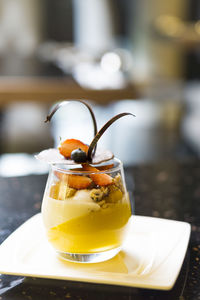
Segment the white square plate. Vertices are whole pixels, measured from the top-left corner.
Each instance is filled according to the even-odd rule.
[[[190,224],[182,222],[163,219],[139,216],[132,216],[130,230],[126,240],[122,251],[112,259],[101,263],[86,264],[69,262],[59,259],[56,253],[47,240],[45,234],[40,213],[31,218],[22,225],[5,240],[0,246],[0,273],[7,274],[45,278],[49,278],[106,284],[167,290],[172,288],[180,271],[186,252],[191,231]]]

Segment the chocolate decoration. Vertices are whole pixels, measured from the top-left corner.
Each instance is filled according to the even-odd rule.
[[[91,115],[93,123],[94,133],[94,137],[97,133],[97,124],[95,116],[93,111],[90,105],[82,100],[78,99],[72,99],[70,100],[66,100],[61,102],[57,104],[49,115],[47,115],[45,122],[45,123],[50,122],[53,116],[56,112],[59,109],[63,106],[67,105],[68,104],[72,101],[80,102],[81,103],[85,105],[88,109]],[[96,150],[96,146],[94,149],[94,154]]]
[[[136,116],[131,113],[128,113],[124,112],[126,113],[121,113],[111,118],[99,131],[95,136],[90,145],[88,151],[88,161],[92,162],[92,158],[95,153],[95,149],[98,141],[106,130],[117,120],[122,117],[129,115]]]

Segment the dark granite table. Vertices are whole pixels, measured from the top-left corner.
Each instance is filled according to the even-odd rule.
[[[173,289],[169,291],[163,291],[95,284],[82,283],[67,281],[0,275],[0,299],[6,300],[29,299],[72,299],[83,300],[90,299],[94,300],[103,299],[120,299],[124,300],[129,299],[143,299],[147,300],[154,299],[163,299],[196,300],[200,299],[200,161],[194,160],[193,161],[175,162],[168,162],[145,166],[130,167],[126,168],[126,174],[128,189],[134,193],[135,213],[139,215],[151,216],[185,221],[191,223],[192,227],[191,237],[187,253],[180,273],[176,283]],[[0,178],[0,243],[13,231],[21,224],[30,217],[40,211],[41,202],[42,196],[46,181],[46,175],[30,175],[32,176],[9,178]]]

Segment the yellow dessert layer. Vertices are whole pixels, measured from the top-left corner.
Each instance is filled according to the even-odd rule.
[[[131,215],[131,210],[129,200],[126,198],[124,202],[118,203],[109,203],[106,208],[102,208],[96,211],[90,211],[89,213],[76,218],[73,218],[55,227],[51,228],[47,231],[48,239],[57,250],[65,252],[76,253],[91,253],[99,251],[103,251],[118,247],[120,246],[123,240],[125,228]]]
[[[48,229],[55,227],[71,219],[80,217],[84,215],[86,215],[92,211],[100,210],[100,206],[92,201],[90,202],[85,201],[85,202],[81,201],[81,199],[77,200],[75,198],[68,200],[59,200],[53,199],[47,196],[48,197],[44,197],[42,205],[42,214],[45,227]]]

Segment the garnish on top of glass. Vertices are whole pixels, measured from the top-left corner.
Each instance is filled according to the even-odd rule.
[[[120,160],[114,157],[111,151],[107,150],[98,150],[97,144],[102,135],[109,127],[113,123],[120,118],[129,115],[135,116],[130,113],[122,113],[117,115],[112,118],[98,131],[95,116],[92,109],[88,103],[81,100],[73,100],[84,104],[88,109],[92,118],[93,123],[94,137],[89,145],[77,139],[72,138],[64,140],[57,149],[52,149],[44,150],[35,157],[50,164],[50,169],[42,204],[42,214],[48,240],[55,249],[61,258],[71,261],[78,262],[100,262],[112,258],[121,250],[122,244],[126,234],[131,213],[131,207],[128,193],[126,187],[124,176],[123,166]],[[46,122],[49,122],[58,109],[70,102],[64,101],[55,106],[51,114],[47,116]]]

